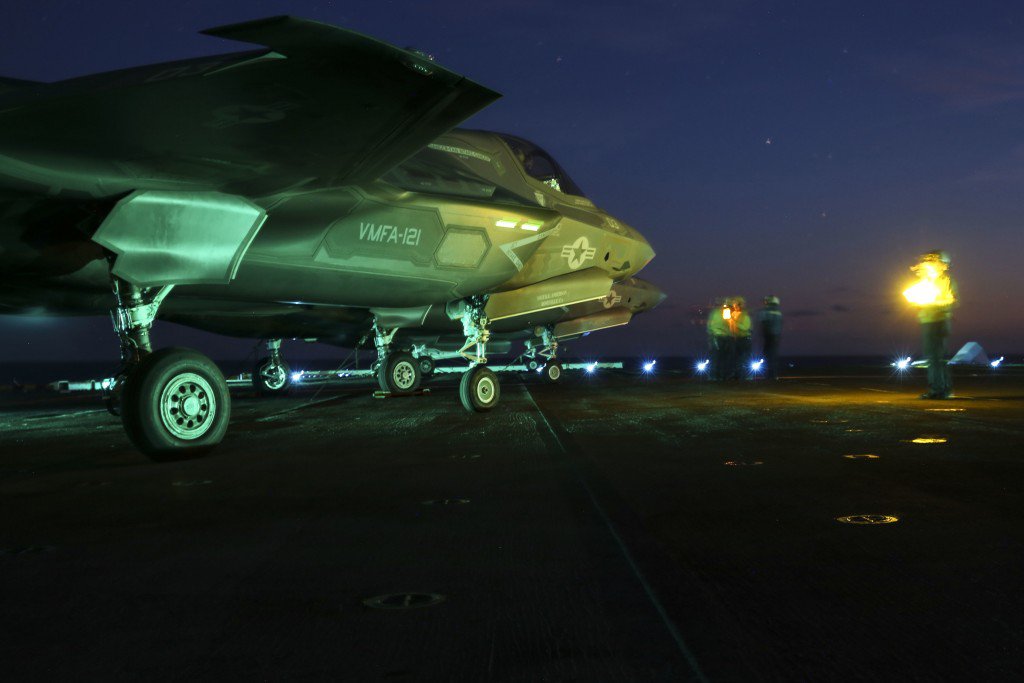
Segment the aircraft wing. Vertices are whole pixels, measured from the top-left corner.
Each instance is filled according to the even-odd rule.
[[[426,57],[344,29],[290,17],[277,17],[206,30],[207,35],[262,45],[268,49],[141,67],[47,84],[0,79],[0,186],[76,192],[103,197],[135,189],[207,189],[255,196],[313,181],[321,185],[351,184],[374,179],[500,96],[496,93],[439,66]]]

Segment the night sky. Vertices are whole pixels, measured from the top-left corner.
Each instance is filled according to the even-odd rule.
[[[898,296],[917,254],[937,247],[950,251],[961,294],[951,345],[975,339],[994,355],[1024,352],[1024,278],[1020,266],[1024,253],[1024,7],[1014,2],[779,2],[724,0],[705,2],[574,2],[491,0],[484,2],[269,2],[238,0],[151,2],[5,1],[0,31],[0,75],[47,81],[146,63],[250,49],[244,45],[195,34],[202,28],[283,13],[316,19],[431,53],[441,64],[505,95],[464,125],[510,132],[535,141],[554,155],[595,203],[643,232],[659,254],[640,276],[659,284],[671,298],[624,329],[596,334],[576,345],[575,352],[687,356],[700,348],[704,329],[691,323],[692,309],[719,296],[741,294],[754,302],[770,292],[780,296],[786,319],[783,354],[892,354],[919,351],[916,318]],[[117,341],[105,319],[47,321],[0,317],[1,349],[7,360],[117,359]],[[221,359],[245,352],[251,345],[162,324],[156,330],[157,345],[188,344]],[[308,348],[288,354],[330,357],[330,348]]]

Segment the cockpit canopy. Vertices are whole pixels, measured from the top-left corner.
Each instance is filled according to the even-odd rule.
[[[501,138],[509,147],[528,175],[565,194],[580,196],[585,196],[583,192],[556,161],[546,152],[538,146],[524,139],[506,134],[499,134]]]
[[[494,132],[455,129],[424,148],[383,175],[382,180],[404,190],[543,206],[534,186],[517,172],[507,173],[515,164],[526,175],[560,193],[584,197],[583,192],[551,156],[538,146],[522,138]]]

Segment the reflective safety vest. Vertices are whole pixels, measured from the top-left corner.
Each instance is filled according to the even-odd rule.
[[[723,315],[724,307],[719,307],[709,312],[707,323],[707,330],[709,335],[716,336],[731,336],[730,325],[731,319],[725,319]]]
[[[944,302],[940,304],[921,306],[918,311],[918,318],[920,323],[929,323],[940,322],[951,319],[952,311],[958,300],[958,291],[956,281],[947,275],[942,275],[933,282],[939,289],[938,300]]]
[[[749,315],[744,311],[739,311],[733,310],[732,318],[729,320],[730,334],[735,337],[751,337],[751,320]]]

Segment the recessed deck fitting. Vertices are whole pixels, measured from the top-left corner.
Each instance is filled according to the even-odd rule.
[[[899,521],[898,517],[889,515],[873,514],[862,514],[860,515],[853,515],[840,517],[836,517],[836,521],[847,524],[868,525],[877,525],[894,523]]]
[[[395,594],[387,594],[364,599],[361,604],[374,609],[401,610],[428,607],[439,604],[447,599],[445,595],[430,593],[397,593]]]

